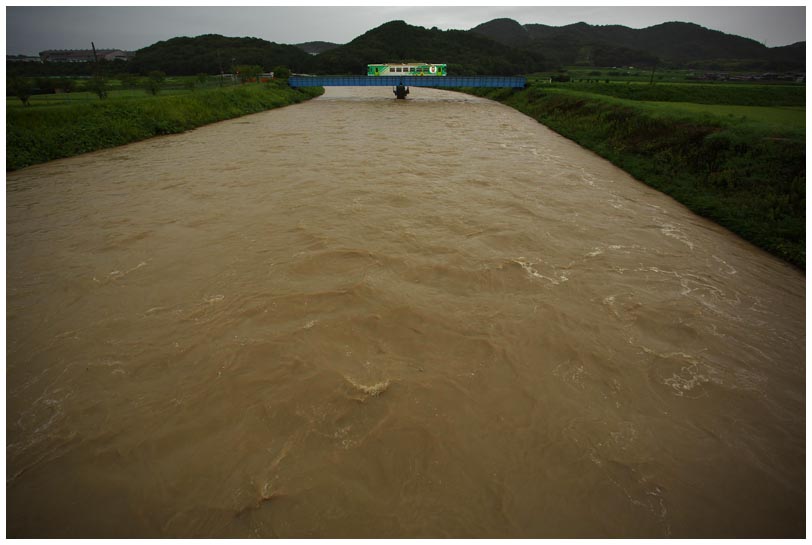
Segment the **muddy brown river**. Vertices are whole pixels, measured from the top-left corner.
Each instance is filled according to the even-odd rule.
[[[805,530],[805,276],[773,258],[503,104],[446,91],[415,88],[407,101],[396,101],[388,88],[330,88],[316,100],[195,130],[20,170],[7,175],[7,268],[6,467],[7,529],[9,537],[803,537]]]

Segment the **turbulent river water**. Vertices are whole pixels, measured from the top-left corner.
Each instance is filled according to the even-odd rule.
[[[7,319],[6,428],[7,529],[10,537],[803,537],[805,529],[805,276],[798,271],[746,243],[532,120],[501,104],[447,91],[414,88],[407,101],[396,101],[388,88],[331,88],[316,100],[191,131],[20,170],[7,175]]]

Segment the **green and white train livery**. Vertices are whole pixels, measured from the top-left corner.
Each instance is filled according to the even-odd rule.
[[[447,64],[415,63],[404,63],[402,64],[369,64],[367,76],[447,76]]]

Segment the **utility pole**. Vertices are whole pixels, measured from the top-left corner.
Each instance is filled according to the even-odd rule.
[[[96,76],[100,76],[101,72],[98,58],[97,53],[94,42],[91,42],[92,52],[93,50],[94,64],[94,72]]]
[[[107,97],[108,93],[106,86],[105,78],[103,76],[94,42],[91,43],[94,59],[93,77],[91,83],[93,84],[94,90],[98,95],[101,100]]]
[[[224,75],[221,57],[220,55],[220,51],[218,48],[217,53],[217,58],[220,71],[220,76],[219,85],[222,87],[224,84]]]
[[[653,85],[654,81],[653,83],[654,75],[656,70],[657,64],[657,60],[655,59],[651,74],[650,81],[650,85]]]

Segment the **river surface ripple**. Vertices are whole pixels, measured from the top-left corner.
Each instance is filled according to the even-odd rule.
[[[710,537],[803,536],[805,500],[805,278],[802,273],[753,247],[534,121],[498,103],[446,91],[415,88],[407,101],[395,101],[387,88],[332,89],[310,102],[155,139],[20,170],[7,175],[7,524],[10,537]]]

